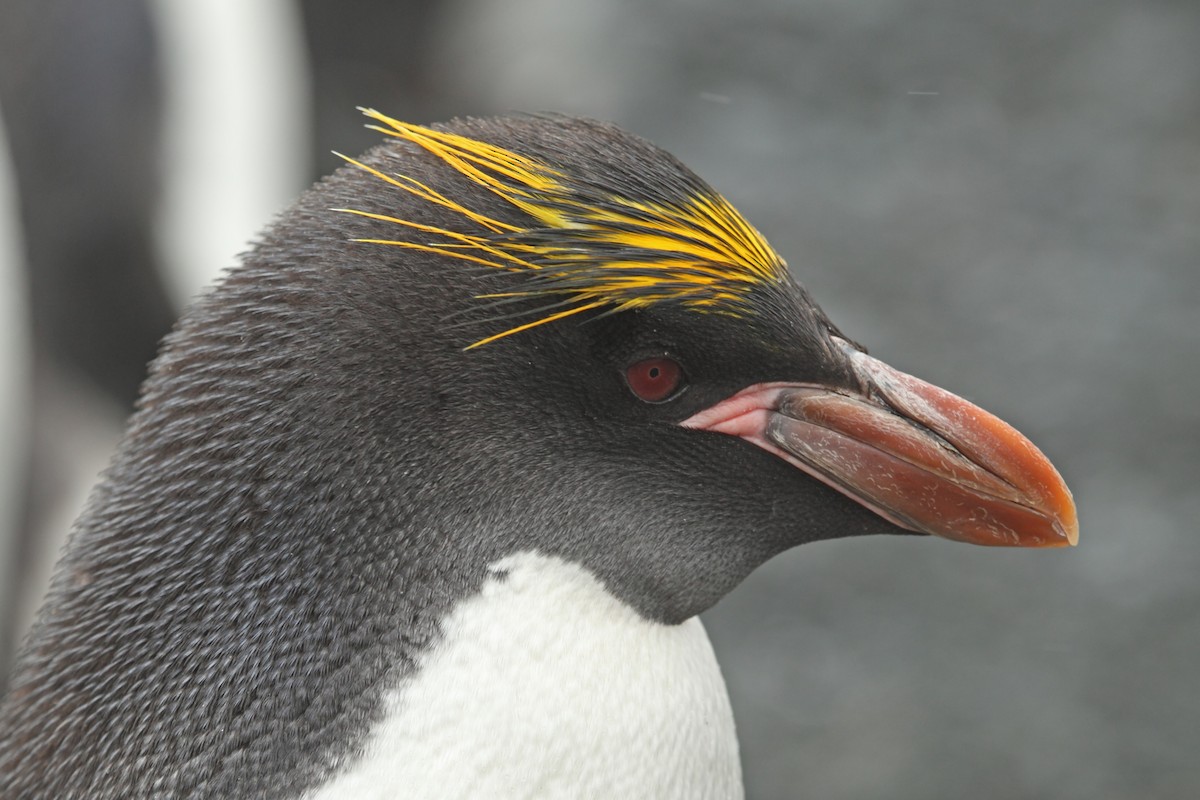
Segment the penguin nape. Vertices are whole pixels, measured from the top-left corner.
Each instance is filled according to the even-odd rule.
[[[733,720],[720,672],[698,617],[771,556],[807,541],[879,533],[920,533],[987,545],[1056,546],[1077,541],[1076,508],[1061,477],[1027,438],[969,402],[877,362],[833,325],[762,237],[721,197],[667,153],[608,124],[560,117],[502,117],[420,127],[366,111],[387,141],[306,192],[223,281],[186,313],[161,348],[123,442],[79,521],[0,713],[0,798],[740,797],[743,792]]]

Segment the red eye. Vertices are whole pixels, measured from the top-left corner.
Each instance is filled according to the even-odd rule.
[[[683,382],[682,369],[676,361],[667,357],[653,357],[635,363],[626,369],[626,379],[631,391],[640,399],[649,403],[657,403],[667,400],[675,394]]]

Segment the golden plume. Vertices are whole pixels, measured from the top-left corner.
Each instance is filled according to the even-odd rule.
[[[418,146],[531,218],[528,226],[517,226],[483,214],[413,178],[386,174],[360,161],[338,154],[344,160],[422,201],[445,208],[478,226],[479,233],[463,233],[387,215],[352,209],[336,210],[405,227],[412,238],[370,238],[357,241],[424,251],[503,270],[527,273],[529,280],[517,291],[479,296],[496,301],[541,296],[553,302],[541,309],[544,315],[473,343],[468,350],[536,326],[601,307],[612,312],[672,301],[692,309],[739,315],[748,309],[747,296],[755,285],[784,281],[788,268],[762,237],[724,198],[697,181],[693,192],[676,200],[643,200],[578,180],[558,169],[521,154],[460,135],[400,122],[372,109],[360,109],[379,124],[367,127]]]

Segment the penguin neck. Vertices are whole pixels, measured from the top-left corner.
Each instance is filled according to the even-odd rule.
[[[420,656],[416,668],[386,695],[381,714],[358,757],[343,764],[334,778],[313,796],[319,800],[372,796],[392,786],[414,796],[741,796],[741,773],[732,714],[725,685],[703,626],[696,617],[674,626],[650,621],[616,598],[586,569],[558,558],[525,551],[494,562],[480,591],[460,601],[442,621],[440,641]]]

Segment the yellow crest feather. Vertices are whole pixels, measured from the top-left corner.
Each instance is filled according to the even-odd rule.
[[[646,200],[583,185],[554,167],[510,150],[459,135],[398,121],[369,108],[361,111],[379,124],[368,127],[420,147],[532,219],[527,227],[516,226],[470,208],[411,177],[386,174],[355,159],[337,154],[348,162],[421,201],[444,208],[478,226],[480,233],[463,233],[383,214],[351,209],[336,210],[404,227],[412,238],[356,240],[434,253],[502,270],[528,273],[531,280],[517,291],[479,296],[495,300],[539,296],[556,300],[545,315],[470,344],[474,348],[531,328],[600,307],[616,311],[672,301],[696,310],[740,315],[747,310],[747,296],[756,285],[781,283],[787,275],[786,265],[761,236],[724,198],[700,184],[687,197]]]

